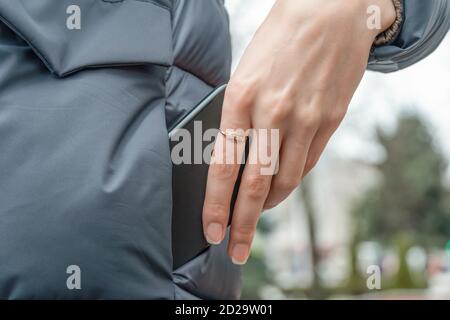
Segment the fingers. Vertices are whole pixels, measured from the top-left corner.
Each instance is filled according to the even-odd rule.
[[[233,214],[228,252],[233,262],[240,265],[245,264],[249,256],[251,245],[259,218],[263,208],[265,200],[269,191],[272,178],[271,175],[262,174],[264,166],[257,161],[258,143],[252,142],[248,160],[243,174],[238,196]]]
[[[315,126],[313,121],[298,130],[299,133],[288,135],[283,143],[280,160],[280,169],[277,175],[273,179],[270,192],[266,201],[264,208],[269,209],[273,208],[287,198],[291,193],[301,182],[306,175],[314,168],[318,161],[328,142],[340,123],[343,117],[341,113],[336,112],[336,116],[330,117],[326,117],[320,121],[320,125]]]
[[[302,174],[302,179],[309,174],[311,170],[315,167],[322,154],[335,131],[336,127],[322,127],[317,133],[312,141],[311,145],[306,162],[305,167]]]
[[[230,207],[233,192],[239,171],[241,161],[245,148],[245,143],[236,143],[233,139],[229,139],[220,133],[217,137],[213,155],[209,170],[203,212],[203,228],[205,237],[210,244],[216,245],[222,242],[224,238],[229,219]],[[242,133],[249,127],[248,117],[241,113],[237,115],[237,112],[226,93],[223,109],[223,113],[221,125],[221,129],[225,131],[232,129]]]
[[[249,256],[251,246],[261,212],[265,208],[272,208],[285,199],[299,184],[307,172],[312,169],[334,131],[338,117],[324,116],[314,108],[303,109],[296,116],[292,111],[292,104],[277,102],[281,106],[276,113],[264,112],[253,113],[255,91],[243,90],[235,85],[229,87],[226,94],[221,126],[222,130],[240,130],[239,134],[246,134],[251,126],[269,128],[269,137],[274,131],[278,132],[277,139],[268,138],[263,141],[259,140],[263,135],[260,129],[251,129],[252,138],[249,156],[244,170],[232,219],[228,252],[234,264],[245,264]],[[219,133],[214,150],[213,160],[209,170],[203,214],[203,224],[206,239],[212,244],[218,244],[223,240],[229,219],[231,200],[245,149],[245,143],[240,143]],[[261,158],[261,149],[268,148],[262,154],[268,154],[270,169],[275,156],[278,161],[280,137],[283,141],[280,159],[279,171],[274,177],[272,169],[267,170],[267,157]],[[276,139],[277,145],[272,144]],[[271,116],[277,115],[272,120]]]
[[[286,136],[283,142],[280,160],[280,169],[278,173],[274,178],[272,182],[271,190],[265,204],[265,209],[269,209],[274,207],[287,198],[292,191],[300,184],[312,141],[318,130],[321,123],[321,117],[316,111],[310,111],[298,115],[296,122],[297,126],[291,129]]]
[[[280,169],[276,176],[273,177],[270,192],[265,202],[264,209],[269,209],[273,208],[286,199],[293,190],[300,184],[310,148],[312,138],[314,133],[306,133],[306,132],[299,137],[288,136],[283,143],[280,158]]]

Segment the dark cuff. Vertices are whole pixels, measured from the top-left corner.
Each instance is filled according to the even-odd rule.
[[[404,6],[402,0],[392,0],[395,8],[396,14],[396,19],[392,26],[388,29],[382,33],[377,36],[374,43],[375,46],[381,46],[390,44],[395,41],[399,34],[404,20]]]
[[[450,28],[450,0],[403,0],[404,12],[404,17],[400,32],[396,38],[392,43],[380,46],[374,46],[369,58],[368,69],[385,73],[389,72],[393,72],[410,66],[425,58],[437,48],[444,38]]]

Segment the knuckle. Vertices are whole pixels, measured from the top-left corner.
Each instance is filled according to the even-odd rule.
[[[218,163],[214,163],[216,164],[211,165],[211,173],[214,177],[219,179],[221,180],[225,180],[233,178],[237,173],[237,166],[232,164]]]
[[[261,175],[253,175],[248,177],[243,181],[244,185],[244,189],[246,193],[250,198],[259,199],[263,198],[266,195],[268,188],[267,178]]]
[[[281,179],[276,181],[275,184],[276,191],[280,193],[281,194],[285,195],[290,193],[300,185],[301,179],[297,178],[287,177],[283,179]]]
[[[208,221],[216,221],[220,222],[224,220],[228,215],[228,208],[226,205],[219,203],[205,203],[205,205],[204,212]]]
[[[289,118],[292,108],[291,106],[287,104],[282,104],[280,103],[273,106],[270,112],[270,121],[273,123],[277,124],[282,122]]]
[[[226,90],[225,98],[229,103],[229,107],[233,109],[238,111],[243,110],[247,110],[252,107],[252,103],[256,94],[256,86],[250,82],[237,79],[231,81]]]
[[[307,153],[309,149],[310,146],[308,141],[304,139],[304,137],[303,135],[299,135],[299,137],[295,136],[294,136],[292,140],[293,152],[302,153],[302,152]]]
[[[294,110],[294,102],[293,98],[289,94],[285,94],[280,98],[275,100],[275,102],[269,106],[270,108],[270,118],[273,123],[278,123],[282,122],[287,119],[288,119],[291,114],[292,110]]]
[[[316,110],[311,108],[311,109],[299,113],[298,117],[298,121],[300,126],[303,131],[311,131],[316,130],[319,126],[321,121],[321,117],[320,113]]]
[[[254,223],[246,222],[248,223],[240,223],[233,226],[233,235],[232,235],[234,239],[238,238],[240,240],[250,240],[252,237],[256,229],[256,222]]]
[[[345,111],[339,110],[337,110],[332,112],[328,115],[327,120],[326,120],[329,127],[334,129],[338,127],[342,121],[345,115]]]

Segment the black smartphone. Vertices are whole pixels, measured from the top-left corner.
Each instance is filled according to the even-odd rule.
[[[202,215],[208,172],[212,149],[215,138],[208,134],[215,131],[209,129],[219,129],[225,90],[225,84],[215,90],[186,115],[169,129],[169,136],[173,166],[172,175],[172,195],[173,199],[172,220],[172,243],[173,265],[175,269],[188,262],[208,248],[208,243],[204,237],[202,221]],[[238,191],[244,165],[242,165],[234,190],[230,208],[230,221]]]

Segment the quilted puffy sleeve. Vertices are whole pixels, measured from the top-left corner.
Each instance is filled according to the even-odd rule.
[[[403,69],[423,59],[433,52],[439,45],[444,38],[450,28],[450,0],[404,0],[404,18],[400,33],[393,43],[383,46],[375,47],[370,56],[368,66],[369,70],[388,73]]]

